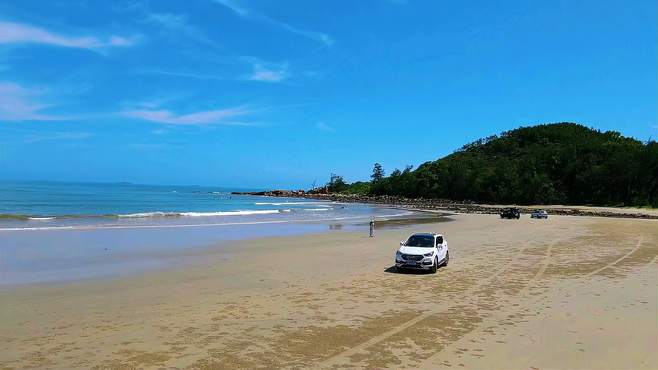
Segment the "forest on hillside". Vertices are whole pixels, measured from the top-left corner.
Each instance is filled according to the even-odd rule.
[[[414,170],[409,166],[403,170],[396,169],[386,177],[382,166],[376,163],[372,176],[372,181],[346,184],[340,176],[333,175],[327,187],[329,191],[370,195],[387,195],[414,198],[435,198],[483,203],[518,204],[579,204],[629,206],[649,206],[658,207],[658,144],[654,141],[642,142],[613,131],[602,132],[576,123],[554,123],[516,129],[470,143],[444,158],[424,163]]]

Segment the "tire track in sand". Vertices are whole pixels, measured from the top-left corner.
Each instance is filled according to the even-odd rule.
[[[654,266],[658,260],[658,255],[654,257],[650,262],[646,264],[643,268],[649,268]]]
[[[611,268],[630,256],[642,247],[644,238],[641,236],[635,246],[627,253],[608,264],[584,275],[583,278],[591,277],[609,268]],[[529,284],[541,278],[548,267],[550,263],[551,252],[552,248],[556,243],[552,243],[547,250],[543,265],[533,278],[529,282],[517,295],[522,296],[531,288]],[[416,368],[422,369],[436,366],[437,358],[446,351],[450,351],[451,347],[446,347],[420,363]],[[492,324],[504,317],[519,311],[522,308],[518,307],[511,311],[507,311],[488,319],[486,324]],[[545,298],[540,296],[526,303],[533,303]],[[656,255],[650,263],[644,266],[649,266],[658,260],[658,256]],[[565,285],[566,286],[574,285],[583,281],[579,280]],[[476,332],[481,332],[484,330],[481,329]]]
[[[311,368],[316,369],[322,369],[336,364],[340,359],[347,358],[376,344],[383,341],[396,334],[438,313],[461,305],[463,303],[459,302],[446,305],[437,310],[431,310],[389,330],[347,350],[330,357],[320,362]],[[528,248],[530,243],[525,243],[522,247],[516,250],[512,259],[490,276],[483,282],[468,289],[461,294],[466,295],[470,295],[483,287],[487,284],[492,282],[507,270],[513,263],[517,261],[520,255]]]
[[[551,263],[553,247],[559,243],[557,242],[551,242],[548,246],[544,255],[541,266],[532,278],[528,282],[515,296],[525,296],[529,290],[533,288],[532,284],[540,280]],[[502,317],[509,315],[510,311],[503,314],[495,315],[480,323],[479,328],[468,333],[468,335],[472,335],[483,332],[487,327],[496,322]],[[451,349],[451,346],[446,346],[428,358],[421,362],[416,368],[422,369],[431,367],[435,365],[436,358],[446,351]],[[519,311],[522,308],[518,307],[513,312]],[[461,338],[460,339],[466,337],[466,335]]]
[[[586,277],[590,277],[599,273],[605,270],[606,269],[613,267],[618,263],[629,257],[632,254],[641,248],[644,238],[643,236],[640,236],[639,239],[634,248],[619,258],[612,262],[608,264],[585,275],[583,276]]]

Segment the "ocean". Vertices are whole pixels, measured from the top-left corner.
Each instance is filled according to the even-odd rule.
[[[119,183],[7,182],[0,182],[0,286],[118,276],[130,273],[141,273],[146,269],[176,266],[190,261],[185,256],[211,248],[230,248],[233,241],[255,238],[295,235],[315,232],[366,229],[367,221],[388,219],[409,215],[408,211],[361,204],[350,204],[305,199],[234,195],[230,192],[245,190],[218,187],[147,185]]]
[[[372,218],[395,214],[388,210],[364,205],[344,204],[304,199],[239,195],[232,195],[231,192],[245,190],[216,187],[187,186],[145,185],[122,183],[7,182],[0,182],[0,229],[89,228],[159,226],[199,226],[218,223],[277,222]]]

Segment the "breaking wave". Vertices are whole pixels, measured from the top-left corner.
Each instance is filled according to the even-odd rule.
[[[159,217],[205,217],[228,216],[243,216],[263,214],[274,214],[291,211],[288,209],[273,209],[271,210],[248,210],[228,211],[206,212],[152,212],[118,215],[119,218],[136,218]]]

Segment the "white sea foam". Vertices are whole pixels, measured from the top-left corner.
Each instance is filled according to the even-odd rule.
[[[170,217],[196,217],[231,216],[242,216],[264,214],[275,214],[283,212],[290,212],[290,209],[270,209],[268,210],[249,210],[227,211],[203,212],[150,212],[118,215],[119,218],[127,218]]]
[[[55,219],[55,217],[30,217],[27,219],[35,221],[40,221],[51,220]]]
[[[240,216],[247,215],[270,214],[274,214],[283,212],[287,212],[290,210],[280,210],[247,210],[231,211],[209,212],[186,212],[180,213],[181,216],[198,217],[224,216]]]
[[[269,205],[276,206],[297,205],[316,205],[323,206],[319,204],[326,204],[326,202],[256,202],[255,205]]]
[[[59,230],[84,230],[107,229],[159,229],[182,228],[198,228],[245,225],[272,224],[293,223],[313,223],[330,221],[349,220],[353,220],[366,219],[362,216],[353,216],[351,217],[344,217],[320,219],[302,219],[280,220],[253,221],[237,222],[212,223],[192,224],[181,224],[135,225],[87,225],[65,226],[26,227],[18,227],[0,228],[0,231],[36,231]],[[414,213],[407,211],[396,214],[378,215],[374,218],[384,220],[391,217],[397,217],[404,216]]]
[[[157,217],[175,217],[180,215],[179,213],[171,212],[161,212],[157,211],[159,212],[146,212],[142,213],[126,214],[118,215],[119,218],[136,218]]]

